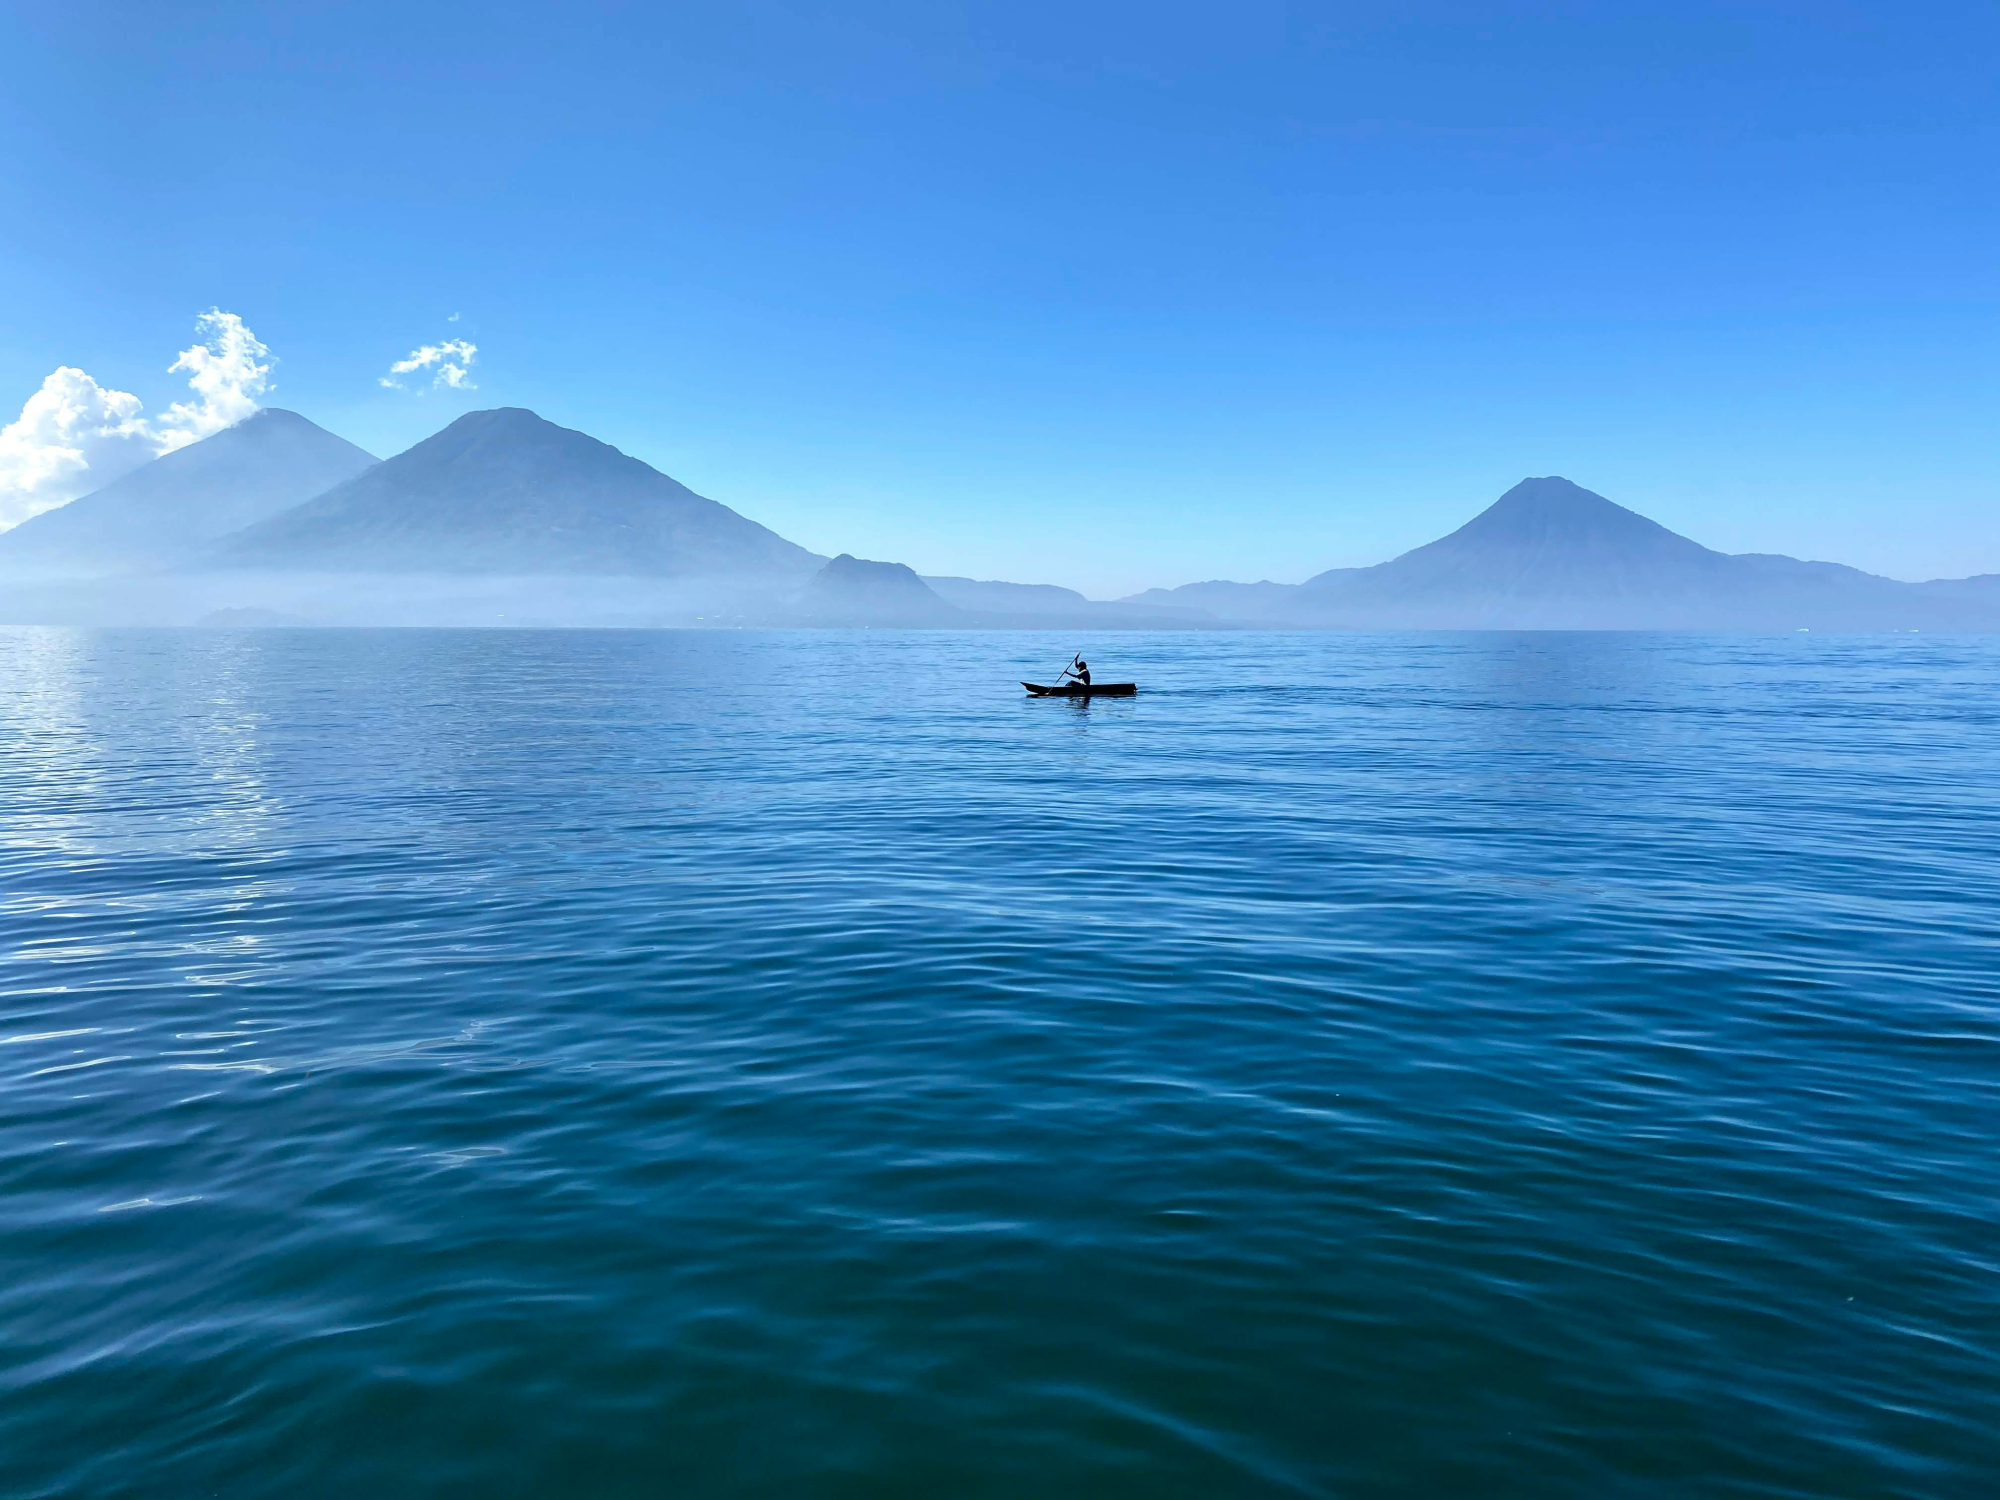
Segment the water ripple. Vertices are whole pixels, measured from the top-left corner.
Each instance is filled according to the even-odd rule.
[[[2000,1485],[2000,1221],[1999,643],[1934,637],[1131,636],[1085,646],[1145,688],[1119,703],[1026,702],[1008,688],[1077,644],[1024,634],[0,631],[0,1170],[0,1494],[31,1496],[414,1494],[1983,1497]]]

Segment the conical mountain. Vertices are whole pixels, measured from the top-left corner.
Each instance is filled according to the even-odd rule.
[[[1294,598],[1297,615],[1317,623],[1457,628],[1788,628],[1817,621],[1890,618],[1907,605],[1906,586],[1837,565],[1764,555],[1737,556],[1716,552],[1561,477],[1525,479],[1465,525],[1439,539],[1374,567],[1332,570],[1307,581]]]
[[[1524,479],[1458,530],[1405,556],[1513,552],[1525,566],[1558,569],[1636,566],[1647,568],[1705,566],[1725,556],[1678,534],[1652,520],[1559,476]]]
[[[290,508],[375,465],[374,456],[291,411],[268,407],[209,437],[154,459],[98,490],[0,533],[0,570],[56,575],[93,576],[171,566],[203,550],[218,538]]]
[[[1308,581],[1308,589],[1365,574],[1371,583],[1404,591],[1461,595],[1468,589],[1514,597],[1599,597],[1630,592],[1655,593],[1664,585],[1711,579],[1727,566],[1728,556],[1711,550],[1566,479],[1554,476],[1524,479],[1458,530],[1374,568],[1336,571]]]
[[[517,407],[471,413],[398,456],[296,508],[225,539],[206,560],[209,566],[295,572],[445,573],[503,575],[575,574],[802,578],[823,560],[603,442]]]

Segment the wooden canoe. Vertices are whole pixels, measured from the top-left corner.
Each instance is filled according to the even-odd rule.
[[[1133,696],[1136,692],[1136,683],[1093,683],[1087,688],[1074,682],[1051,686],[1023,682],[1022,685],[1031,696],[1091,697],[1098,696]]]

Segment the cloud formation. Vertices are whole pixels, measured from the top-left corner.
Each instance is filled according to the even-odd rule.
[[[189,372],[189,385],[199,400],[173,404],[159,424],[165,452],[234,425],[258,409],[269,386],[270,351],[243,323],[238,315],[213,309],[196,320],[204,340],[180,354],[168,373]]]
[[[187,373],[194,400],[175,403],[156,421],[146,419],[138,396],[104,387],[82,369],[66,366],[54,370],[25,402],[19,417],[0,430],[0,531],[103,485],[149,460],[225,428],[256,411],[269,386],[270,352],[235,314],[213,309],[197,318],[198,343],[180,353],[168,373]]]
[[[102,387],[82,369],[64,366],[47,375],[40,389],[28,398],[18,418],[0,431],[0,527],[8,527],[77,496],[98,477],[116,477],[155,456],[160,450],[142,415],[138,396]]]
[[[398,377],[429,369],[435,370],[429,387],[468,390],[478,389],[469,379],[469,371],[477,356],[477,346],[465,340],[448,340],[439,344],[421,346],[405,358],[392,363],[389,374],[379,378],[379,385],[393,389],[408,389]]]

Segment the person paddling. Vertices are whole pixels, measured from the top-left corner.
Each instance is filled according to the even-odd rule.
[[[1095,683],[1088,663],[1079,654],[1073,657],[1070,665],[1060,671],[1053,686],[1023,681],[1022,686],[1031,697],[1042,698],[1056,696],[1083,699],[1102,696],[1117,697],[1133,697],[1137,691],[1137,684],[1126,682]]]

